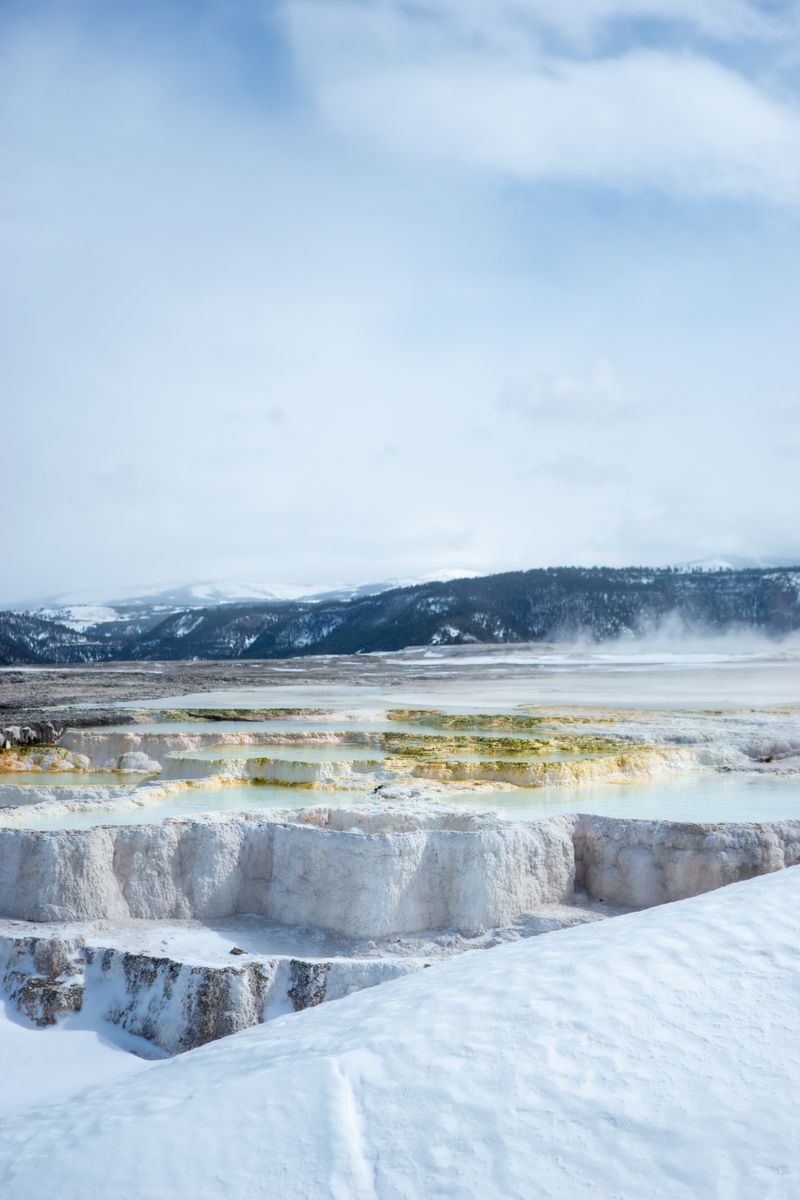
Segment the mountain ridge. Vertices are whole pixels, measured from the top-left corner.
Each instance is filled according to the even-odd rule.
[[[118,589],[97,588],[56,594],[8,605],[9,610],[37,613],[65,611],[73,608],[126,609],[160,606],[197,607],[212,603],[281,602],[288,601],[346,599],[405,586],[477,576],[482,572],[461,568],[447,568],[416,576],[355,583],[294,584],[223,579],[150,584]]]
[[[558,567],[415,584],[348,599],[245,602],[198,606],[119,620],[104,620],[79,630],[36,613],[0,612],[0,662],[5,666],[54,663],[187,659],[288,658],[309,654],[348,654],[399,650],[408,646],[585,639],[597,641],[646,633],[668,620],[693,633],[718,633],[734,630],[755,630],[775,638],[800,629],[800,567],[730,569]]]

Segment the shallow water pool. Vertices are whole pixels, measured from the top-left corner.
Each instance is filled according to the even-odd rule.
[[[48,788],[52,786],[77,788],[94,785],[111,786],[126,786],[131,787],[141,783],[143,779],[142,773],[129,773],[114,771],[82,771],[77,770],[65,772],[35,771],[0,772],[0,789],[7,787],[27,786],[42,788]]]
[[[253,759],[268,759],[284,761],[317,763],[359,761],[380,761],[388,757],[407,762],[412,768],[417,752],[412,746],[412,754],[405,755],[402,749],[386,750],[378,746],[367,746],[344,743],[311,744],[298,742],[285,744],[227,745],[214,745],[173,753],[170,757],[174,763],[183,759],[209,761]],[[540,754],[479,751],[475,752],[443,750],[439,751],[434,747],[426,747],[424,753],[418,760],[424,762],[455,761],[471,762],[476,761],[542,762],[584,759],[593,756],[579,753],[558,753]]]
[[[112,802],[90,811],[79,811],[25,816],[15,823],[15,827],[45,830],[66,829],[85,829],[100,825],[127,825],[157,823],[170,818],[189,818],[214,813],[267,813],[277,810],[301,809],[318,805],[348,807],[365,801],[365,791],[340,791],[332,792],[303,788],[299,789],[257,784],[233,784],[213,787],[197,786],[180,790],[144,807],[131,806],[123,800],[118,808]]]
[[[347,761],[380,761],[385,755],[381,748],[374,746],[362,746],[336,743],[319,745],[303,743],[270,745],[219,745],[203,747],[199,749],[178,752],[171,755],[171,761],[178,762],[182,759],[210,761],[253,759],[266,759],[295,762],[310,762],[319,763]]]
[[[587,785],[577,788],[533,788],[494,793],[466,791],[451,794],[454,803],[472,808],[495,807],[506,818],[528,820],[572,812],[641,819],[665,819],[686,822],[750,822],[800,819],[800,778],[740,773],[725,774],[709,771],[640,782]]]
[[[466,729],[447,729],[439,725],[381,719],[333,717],[324,719],[306,718],[263,720],[256,721],[232,720],[206,721],[202,720],[123,723],[113,725],[82,728],[81,732],[96,734],[134,733],[141,734],[176,734],[183,733],[222,734],[231,733],[252,735],[261,733],[274,734],[304,734],[335,733],[344,736],[361,733],[445,737],[464,735],[474,738],[510,737],[522,740],[537,740],[557,732],[563,736],[563,730],[557,720],[526,730],[510,732],[480,725]],[[579,736],[581,731],[579,726],[575,731]]]
[[[568,788],[542,788],[501,791],[478,789],[437,792],[442,807],[467,808],[474,811],[496,811],[509,820],[535,820],[554,815],[579,812],[630,818],[702,822],[800,820],[800,779],[778,778],[764,775],[702,773],[631,784],[608,784]],[[24,817],[14,825],[41,829],[86,828],[96,825],[156,823],[168,818],[186,818],[209,813],[252,812],[266,814],[274,810],[298,809],[318,805],[338,807],[380,803],[380,799],[369,792],[348,790],[331,791],[252,784],[185,787],[144,808],[104,806],[91,812],[73,812]],[[403,807],[399,801],[386,801],[387,805]]]

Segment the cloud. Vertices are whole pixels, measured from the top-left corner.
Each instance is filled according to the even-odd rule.
[[[566,483],[572,488],[585,489],[592,493],[602,490],[619,489],[623,491],[629,487],[632,478],[631,474],[624,464],[619,462],[606,462],[596,456],[592,458],[578,454],[567,454],[555,459],[547,461],[536,468],[540,473],[562,483]]]
[[[503,385],[496,404],[496,412],[523,418],[538,425],[556,423],[568,427],[596,428],[616,425],[635,416],[635,410],[623,394],[622,389],[609,364],[601,362],[595,365],[590,374],[582,377],[564,373],[556,374],[542,372],[510,379]]]
[[[375,579],[469,565],[486,570],[565,562],[688,560],[718,551],[788,554],[797,546],[798,480],[787,446],[794,410],[768,420],[777,398],[797,396],[795,290],[800,258],[794,215],[745,200],[778,195],[784,143],[768,137],[775,111],[791,125],[790,104],[736,64],[743,45],[772,63],[772,25],[744,27],[761,6],[703,4],[672,24],[686,54],[651,35],[656,6],[555,4],[491,1],[293,5],[264,33],[261,5],[239,10],[202,3],[172,7],[168,38],[153,6],[104,6],[106,21],[70,19],[66,7],[20,8],[0,47],[0,136],[5,152],[0,214],[0,346],[5,406],[0,503],[24,517],[7,525],[4,548],[8,595],[32,595],[160,578]],[[705,130],[692,100],[705,79],[718,104],[720,80],[735,93]],[[736,155],[716,146],[713,172],[697,146],[745,138],[749,157],[724,187]],[[750,129],[753,95],[767,113]],[[569,187],[540,186],[564,175]]]
[[[584,48],[610,31],[618,33],[621,25],[634,26],[654,22],[693,31],[721,42],[746,41],[776,41],[797,32],[798,14],[794,2],[776,6],[752,0],[574,0],[558,4],[548,0],[425,0],[424,4],[411,0],[390,0],[389,8],[406,17],[426,18],[453,33],[461,32],[489,44],[509,46],[522,35],[554,33],[567,42]]]
[[[705,53],[704,48],[672,50],[643,42],[631,49],[584,58],[551,50],[541,36],[543,27],[590,32],[616,18],[678,15],[704,32],[728,39],[771,36],[779,27],[762,8],[749,4],[680,6],[639,2],[547,6],[537,3],[503,3],[493,21],[482,3],[459,7],[439,0],[419,5],[393,4],[375,11],[344,0],[300,0],[284,9],[287,30],[305,82],[331,128],[390,153],[498,174],[517,181],[582,184],[619,189],[654,189],[681,196],[749,198],[780,205],[800,202],[800,110],[783,92],[769,93],[758,81]]]

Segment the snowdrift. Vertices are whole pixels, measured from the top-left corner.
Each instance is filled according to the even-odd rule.
[[[24,1110],[0,1123],[0,1189],[5,1200],[76,1199],[107,1194],[117,1200],[218,1200],[221,1195],[258,1198],[485,1198],[560,1200],[721,1200],[726,1197],[780,1200],[799,1194],[800,1083],[795,1051],[800,1035],[800,931],[795,916],[800,900],[800,871],[788,870],[676,904],[467,955],[386,985],[246,1031],[173,1059],[145,1066],[121,1082],[92,1087],[70,1102]]]

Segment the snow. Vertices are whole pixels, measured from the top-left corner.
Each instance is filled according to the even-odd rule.
[[[0,1089],[0,1117],[35,1105],[66,1100],[90,1086],[133,1075],[150,1064],[130,1051],[134,1046],[139,1049],[147,1044],[98,1019],[95,1013],[83,1012],[71,1016],[57,1026],[39,1030],[16,1013],[7,999],[0,1002],[0,1063],[3,1085]],[[148,1053],[152,1057],[159,1053],[149,1046]]]
[[[36,611],[35,615],[47,619],[55,620],[72,629],[83,632],[93,626],[100,624],[118,620],[119,616],[118,612],[114,609],[105,605],[93,604],[74,604],[53,608],[43,608]]]
[[[562,1200],[791,1200],[800,1193],[797,1039],[800,1028],[800,869],[800,830],[800,822],[746,824],[703,825],[559,816],[532,830],[474,810],[485,799],[419,784],[397,786],[352,807],[269,813],[269,819],[219,816],[158,826],[58,832],[0,830],[2,912],[71,919],[89,946],[118,952],[87,957],[85,1008],[42,1031],[0,1012],[0,1195],[4,1200],[261,1197],[556,1198]],[[607,732],[701,759],[708,788],[792,788],[800,757],[797,708],[756,711],[755,700],[796,699],[797,657],[764,667],[741,645],[742,666],[707,659],[635,661],[629,677],[580,648],[564,663],[544,654],[574,705],[577,682],[618,677],[625,704],[609,713],[581,708],[581,731]],[[308,729],[326,755],[341,737],[384,727],[389,704],[541,714],[554,689],[539,663],[518,679],[411,680],[401,688],[318,684],[229,693],[221,707],[334,703],[338,711],[291,721],[158,726],[78,732],[63,740],[100,763],[146,752],[153,768],[174,753],[228,741],[246,746]],[[137,1043],[103,1019],[110,1003],[127,1028],[179,1049],[185,995],[199,997],[206,978],[185,968],[199,963],[232,970],[297,954],[333,961],[325,1005],[289,1016],[285,982],[274,988],[266,1024],[164,1063],[136,1058]],[[175,782],[109,789],[52,788],[47,805],[116,805],[179,804],[188,786]],[[570,900],[573,882],[609,920],[490,948],[499,920],[517,937],[532,903],[552,922],[587,918]],[[455,666],[529,658],[523,646],[496,652],[439,652]],[[123,955],[156,958],[158,979],[181,968],[179,988],[145,987],[152,963],[123,967]],[[642,696],[643,668],[658,699],[679,667],[679,691],[667,686],[664,708],[628,707]],[[341,999],[342,993],[418,967],[414,974]],[[481,930],[453,947],[455,928],[430,929],[447,922]],[[614,916],[611,906],[663,905],[634,915]],[[706,690],[715,692],[713,712],[692,711]],[[720,891],[676,903],[670,900],[727,883]],[[248,951],[230,961],[231,943]]]
[[[755,643],[727,647],[720,641],[713,651],[718,657],[730,653],[729,661],[702,661],[699,647],[678,661],[647,663],[628,661],[622,652],[612,661],[586,664],[587,651],[550,647],[529,656],[524,647],[469,646],[466,656],[461,647],[436,647],[437,658],[424,661],[421,649],[365,655],[393,671],[412,658],[425,675],[402,684],[339,681],[335,683],[287,679],[285,685],[199,691],[119,704],[119,708],[200,708],[332,707],[353,709],[362,719],[371,705],[379,718],[381,708],[436,707],[476,712],[509,711],[518,705],[555,706],[561,711],[589,705],[617,708],[707,710],[797,705],[800,662],[800,637],[781,642],[763,657]],[[521,659],[516,670],[509,670],[506,663],[493,667],[495,654],[503,658],[513,653]],[[463,665],[464,656],[476,660]],[[321,661],[310,657],[310,666]],[[427,677],[435,667],[435,678]]]
[[[16,606],[25,611],[36,611],[41,615],[51,615],[77,629],[120,618],[117,609],[134,606],[147,607],[162,604],[169,606],[192,606],[231,603],[288,601],[342,598],[439,581],[444,582],[481,575],[479,570],[460,568],[445,568],[420,575],[362,583],[327,582],[309,583],[282,583],[233,580],[216,580],[193,582],[152,583],[111,591],[96,590],[67,593]]]
[[[660,651],[638,652],[628,649],[621,649],[616,653],[592,653],[577,651],[560,655],[549,652],[538,652],[532,649],[516,653],[494,653],[490,657],[480,652],[474,655],[460,655],[457,660],[458,666],[488,665],[546,665],[572,667],[593,666],[607,667],[618,663],[624,666],[683,665],[736,663],[743,659],[766,660],[773,656],[766,650],[750,652],[735,651],[715,653],[710,651]],[[420,659],[408,658],[401,660],[400,665],[417,668],[427,660],[441,661],[444,657],[440,649],[423,652]],[[446,626],[445,630],[457,633],[453,626]]]
[[[725,555],[717,555],[698,560],[678,564],[678,569],[688,571],[732,571],[752,569],[779,568],[796,568],[798,564],[798,556],[792,557],[776,557]]]
[[[274,1021],[75,1095],[72,1100],[34,1108],[21,1096],[17,1112],[0,1121],[0,1189],[5,1200],[168,1197],[172,1200],[218,1200],[219,1196],[309,1198],[531,1197],[546,1200],[788,1200],[800,1192],[800,1084],[796,1052],[800,1030],[800,870],[794,868],[672,905],[473,953],[350,997]]]
[[[203,615],[195,616],[189,613],[179,618],[174,624],[171,631],[174,636],[180,638],[188,635],[201,624],[203,620]]]
[[[467,949],[482,948],[582,922],[605,919],[618,911],[605,904],[594,903],[584,896],[579,904],[549,905],[511,925],[470,935],[448,929],[380,939],[349,939],[312,925],[294,926],[278,925],[250,913],[217,920],[153,921],[132,919],[67,922],[23,922],[0,918],[0,956],[7,941],[21,938],[60,939],[73,942],[80,939],[84,945],[101,950],[110,949],[155,957],[161,956],[198,966],[218,967],[231,966],[231,947],[236,946],[243,952],[235,957],[238,964],[279,957],[318,961],[338,959],[403,963],[450,957]]]

